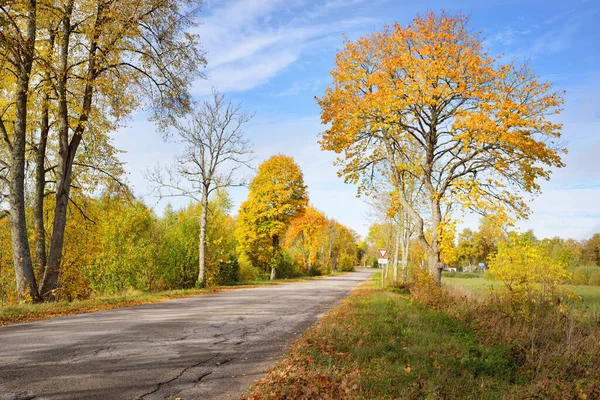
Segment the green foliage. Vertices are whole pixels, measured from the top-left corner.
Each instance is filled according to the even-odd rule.
[[[11,247],[9,220],[8,218],[0,219],[0,305],[4,306],[16,301],[16,292],[15,277],[13,263],[13,257]]]
[[[100,201],[98,214],[101,218],[96,223],[97,255],[83,271],[89,282],[90,288],[98,293],[119,293],[128,290],[152,290],[157,288],[158,279],[157,266],[156,218],[153,214],[143,203],[136,201],[132,203],[113,201],[109,198],[105,198]]]
[[[163,284],[168,288],[189,288],[195,285],[198,268],[198,260],[199,228],[198,217],[200,210],[199,206],[189,205],[188,207],[175,213],[170,206],[166,208],[163,218],[159,222],[163,245],[160,255],[160,274],[163,280]]]
[[[458,261],[458,265],[461,267],[474,266],[480,263],[486,263],[490,255],[496,252],[498,243],[506,238],[497,225],[490,219],[486,218],[482,218],[477,232],[467,228],[462,231],[458,238],[458,244],[456,248],[456,253]]]
[[[593,266],[584,266],[582,267],[578,267],[574,269],[572,274],[571,283],[575,285],[600,285],[600,268]]]
[[[476,278],[480,278],[484,275],[482,273],[472,272],[444,272],[441,274],[445,277],[452,278],[460,278],[469,279]]]
[[[584,241],[583,245],[582,254],[583,258],[586,262],[594,264],[600,266],[600,233],[596,233],[588,240]]]

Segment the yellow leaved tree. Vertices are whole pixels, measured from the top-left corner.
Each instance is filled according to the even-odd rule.
[[[281,155],[275,155],[260,165],[257,174],[250,184],[248,199],[242,205],[240,209],[236,229],[236,235],[241,253],[245,254],[254,266],[258,266],[266,270],[270,270],[270,278],[275,279],[277,268],[282,261],[281,242],[293,218],[303,213],[308,203],[308,197],[301,170],[292,157]]]
[[[500,224],[515,218],[527,216],[529,210],[521,193],[539,192],[538,179],[549,179],[551,167],[562,167],[560,142],[561,126],[547,118],[559,112],[563,100],[548,84],[541,82],[526,65],[504,64],[500,58],[491,56],[483,49],[480,35],[469,30],[467,16],[429,13],[414,19],[412,25],[402,26],[397,23],[371,35],[346,44],[337,56],[332,85],[319,100],[322,122],[330,126],[321,136],[321,148],[339,153],[340,173],[347,182],[359,183],[359,194],[377,174],[386,176],[396,187],[400,204],[414,225],[415,235],[426,255],[430,272],[438,284],[441,280],[442,252],[441,224],[451,220],[451,213],[457,210],[470,210],[486,215],[494,215]],[[425,208],[417,208],[410,200],[404,183],[412,181],[419,185]]]

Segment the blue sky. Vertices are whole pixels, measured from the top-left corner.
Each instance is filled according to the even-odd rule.
[[[520,224],[521,229],[533,228],[539,237],[561,236],[583,239],[600,230],[600,53],[599,1],[591,0],[558,1],[468,0],[439,1],[345,0],[299,1],[267,0],[208,0],[199,16],[201,24],[196,30],[207,53],[207,80],[195,83],[192,93],[202,99],[214,85],[235,101],[242,101],[245,110],[256,112],[256,117],[246,126],[245,133],[254,143],[259,163],[277,152],[293,156],[304,172],[311,202],[328,215],[351,227],[364,236],[373,218],[364,200],[355,197],[355,187],[343,184],[336,174],[333,154],[320,151],[317,141],[319,132],[323,130],[314,96],[320,96],[331,81],[329,73],[333,66],[336,51],[342,47],[343,34],[352,40],[381,29],[383,25],[396,22],[409,24],[416,14],[444,9],[448,12],[460,12],[470,15],[473,30],[482,30],[486,45],[493,54],[503,54],[506,59],[529,59],[531,67],[544,80],[550,80],[556,89],[566,90],[564,111],[558,119],[564,124],[564,136],[569,153],[565,158],[567,167],[556,172],[550,181],[542,184],[543,193],[531,203],[533,214],[529,220]],[[147,122],[143,113],[138,113],[115,136],[115,146],[127,152],[122,156],[135,192],[160,212],[166,204],[155,201],[142,172],[158,162],[168,164],[181,148],[177,143],[164,143],[153,125]],[[234,189],[232,193],[236,210],[247,195],[246,189]],[[476,226],[478,217],[465,216],[463,226]],[[182,199],[171,201],[177,206],[188,202]]]

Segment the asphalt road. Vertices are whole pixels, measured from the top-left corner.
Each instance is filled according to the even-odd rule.
[[[361,282],[368,278],[371,272],[360,271],[349,274],[317,280],[228,291],[211,295],[181,299],[146,305],[97,312],[0,327],[0,399],[22,400],[27,399],[208,399],[237,398],[271,367],[298,335],[314,324],[321,315],[333,307]]]

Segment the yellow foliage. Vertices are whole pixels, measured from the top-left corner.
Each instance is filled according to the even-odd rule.
[[[254,265],[267,269],[273,267],[272,263],[280,259],[280,243],[293,218],[302,213],[308,203],[308,197],[301,170],[291,157],[280,155],[275,155],[260,165],[256,176],[250,184],[248,199],[242,205],[239,212],[236,229],[236,234],[239,244],[239,250],[247,256]]]
[[[457,259],[457,255],[455,243],[456,231],[456,221],[445,222],[439,224],[438,231],[438,238],[440,245],[440,258],[442,262],[447,265],[454,263]]]
[[[309,206],[301,215],[293,220],[289,229],[286,234],[284,242],[285,246],[289,248],[299,265],[307,274],[317,263],[319,249],[323,244],[325,237],[327,225],[327,220],[324,214],[313,207]]]
[[[490,56],[484,49],[481,35],[471,30],[466,16],[430,12],[414,19],[412,24],[403,26],[398,23],[352,42],[348,41],[337,55],[335,67],[331,72],[333,83],[318,101],[321,108],[321,120],[329,128],[321,134],[321,148],[339,154],[340,175],[348,182],[359,184],[359,194],[371,190],[374,176],[382,176],[395,185],[399,204],[410,216],[419,236],[424,237],[428,226],[425,221],[430,218],[431,235],[428,243],[421,241],[428,258],[432,273],[437,272],[443,246],[438,231],[448,210],[473,210],[486,215],[493,214],[497,225],[503,225],[530,213],[523,193],[537,193],[540,188],[538,181],[549,178],[552,167],[562,167],[561,126],[547,117],[559,113],[563,100],[560,93],[553,91],[550,84],[541,82],[526,65],[502,64],[499,57]],[[420,182],[424,208],[411,204],[409,190],[413,181]],[[445,258],[454,259],[450,253]]]
[[[519,235],[512,233],[507,240],[498,244],[498,252],[489,258],[489,267],[494,279],[501,281],[503,285],[496,290],[502,296],[519,303],[542,306],[565,294],[560,285],[569,279],[565,263],[558,259],[551,257],[549,250],[543,243],[538,243],[527,234]]]

